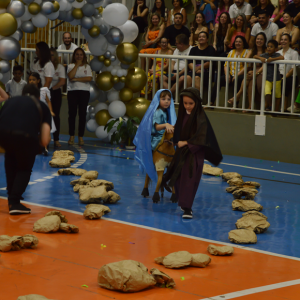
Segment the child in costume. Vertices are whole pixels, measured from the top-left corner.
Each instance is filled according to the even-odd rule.
[[[163,182],[168,184],[169,188],[175,186],[175,191],[179,206],[184,213],[182,217],[190,219],[193,218],[192,209],[193,202],[201,179],[203,167],[204,159],[206,159],[217,166],[222,160],[222,155],[212,128],[203,108],[201,103],[202,101],[199,90],[191,87],[183,90],[180,95],[180,101],[178,113],[178,119],[175,126],[173,142],[177,146],[175,155],[167,172],[163,178]]]
[[[136,146],[135,159],[139,163],[141,171],[147,173],[151,180],[157,181],[157,175],[152,156],[152,151],[154,151],[161,140],[165,131],[169,132],[173,132],[176,121],[176,113],[173,99],[170,91],[165,89],[160,89],[155,95],[140,124],[133,142]]]

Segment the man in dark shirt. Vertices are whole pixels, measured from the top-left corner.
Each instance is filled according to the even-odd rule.
[[[298,27],[300,26],[300,0],[294,0],[293,3],[289,4],[284,11],[290,14],[290,16],[294,18],[294,25]]]
[[[173,48],[176,48],[176,37],[181,34],[185,34],[189,39],[190,33],[190,32],[186,27],[182,25],[183,19],[183,15],[180,13],[176,13],[174,16],[174,25],[171,25],[166,28],[164,35],[168,40],[169,44],[168,45],[169,49],[174,50]]]
[[[40,145],[46,147],[50,141],[51,115],[47,105],[39,101],[40,95],[40,91],[36,86],[27,84],[23,90],[23,96],[18,96],[7,100],[0,112],[0,146],[4,148],[5,152],[5,168],[6,172],[9,212],[11,215],[22,214],[27,214],[32,211],[20,203],[22,196],[26,189],[29,182],[36,155],[39,151]]]

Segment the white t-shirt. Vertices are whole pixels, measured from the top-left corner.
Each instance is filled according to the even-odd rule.
[[[183,55],[188,56],[190,52],[190,50],[194,47],[190,46],[185,50],[181,52],[182,51],[180,51],[176,48],[173,54],[174,55]],[[185,67],[185,61],[184,59],[180,59],[179,62],[179,71],[183,70]],[[174,71],[177,71],[177,59],[172,59],[172,61],[175,61],[174,67]]]
[[[235,19],[238,14],[245,14],[245,16],[249,16],[252,15],[252,7],[249,3],[245,2],[244,2],[242,7],[240,8],[238,8],[236,4],[232,4],[229,9],[229,14],[231,19]]]
[[[51,97],[50,90],[46,87],[42,87],[40,90],[40,101],[44,102],[49,108],[48,104],[46,100],[46,95],[47,95],[49,100],[51,101]],[[51,130],[50,132],[52,133],[56,131],[56,127],[52,116],[51,117],[52,121],[51,126]]]
[[[294,60],[299,61],[300,59],[298,52],[292,49],[292,48],[288,48],[290,49],[283,55],[283,49],[282,49],[276,52],[283,56],[285,60]],[[283,75],[287,74],[293,67],[293,65],[289,64],[286,65],[286,73],[284,74],[284,64],[279,64],[279,71],[281,75]],[[297,73],[296,71],[296,75],[297,77]]]
[[[89,91],[90,89],[90,83],[88,82],[73,82],[68,79],[68,82],[67,87],[68,91],[78,90],[82,90]],[[76,72],[75,78],[88,77],[92,77],[92,71],[89,65],[85,65],[85,66],[79,66]],[[75,66],[75,64],[70,64],[69,66],[68,64],[67,75]]]
[[[58,53],[58,56],[61,57],[63,56],[63,59],[61,61],[62,64],[68,64],[68,54]],[[79,47],[75,44],[73,43],[72,42],[69,50],[68,48],[68,50],[73,51]],[[58,51],[61,50],[67,50],[66,47],[66,45],[64,44],[60,44],[62,45],[59,45],[57,49]],[[71,63],[72,55],[72,54],[70,54],[70,61]]]
[[[22,95],[22,93],[24,86],[28,83],[25,80],[21,79],[20,82],[17,82],[13,79],[12,79],[8,81],[5,86],[6,88],[6,92],[10,94],[11,97],[20,96]]]
[[[258,33],[263,32],[264,32],[267,38],[266,44],[266,46],[268,41],[273,39],[274,35],[275,37],[279,28],[278,25],[272,22],[270,22],[268,26],[263,30],[260,24],[258,23],[256,23],[253,27],[251,31],[251,36],[253,36],[255,37]]]
[[[45,77],[49,77],[53,78],[54,73],[55,73],[54,67],[52,63],[53,62],[48,62],[44,65],[43,69],[40,65],[39,61],[38,61],[31,66],[31,71],[34,72],[39,73],[41,80],[42,86],[44,86],[45,82]],[[51,83],[49,88],[51,88],[52,84]]]
[[[56,69],[54,74],[53,77],[52,86],[55,86],[58,82],[60,78],[66,78],[66,74],[64,66],[60,64],[58,64],[57,69]]]

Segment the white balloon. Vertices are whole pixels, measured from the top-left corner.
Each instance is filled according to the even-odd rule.
[[[101,140],[105,139],[108,135],[107,130],[104,130],[104,127],[106,126],[100,126],[96,129],[95,133],[98,139],[99,138]]]
[[[81,20],[79,19],[75,19],[69,23],[74,26],[79,25],[81,24]]]
[[[42,2],[42,0],[36,0],[33,2],[35,2],[40,5]]]
[[[115,55],[116,54],[116,50],[117,46],[115,45],[110,44],[108,43],[107,51],[110,51],[111,53],[111,55]]]
[[[126,6],[122,4],[118,3],[114,3],[109,5],[108,5],[104,10],[102,14],[103,18],[104,18],[105,22],[112,26],[116,26],[115,27],[123,25],[128,19],[129,15],[129,12]]]
[[[79,2],[76,1],[72,3],[72,6],[75,8],[81,8],[87,3],[85,1]],[[63,1],[65,0],[61,0]]]
[[[95,115],[98,111],[103,110],[108,110],[108,105],[105,103],[98,103],[95,107]]]
[[[28,8],[28,7],[26,4],[25,8],[25,12],[21,18],[20,17],[21,21],[27,21],[31,19],[32,17],[33,16],[29,13]]]
[[[32,21],[33,25],[39,28],[41,28],[45,27],[48,23],[48,18],[42,14],[40,13],[38,14],[37,15],[32,17]]]
[[[103,35],[99,35],[96,39],[89,39],[89,49],[91,53],[95,56],[99,56],[104,54],[106,52],[107,48],[107,44],[108,44],[106,39]]]
[[[48,19],[52,20],[53,21],[57,19],[59,15],[59,11],[55,12],[54,12],[48,15],[47,14]]]
[[[0,73],[0,81],[3,79],[3,75],[4,74]]]
[[[116,100],[120,100],[119,93],[119,91],[113,90],[109,92],[108,92],[107,96],[107,100],[110,102]]]
[[[1,80],[3,84],[6,84],[11,78],[11,72],[9,71],[5,73],[4,72],[3,76],[2,80]]]
[[[67,5],[65,11],[70,11],[72,8],[72,4],[71,3],[67,1]]]
[[[115,68],[113,68],[111,72],[111,75],[116,76],[117,75],[117,71],[119,71]]]
[[[20,27],[22,23],[22,22],[21,18],[16,18],[17,24],[17,28],[21,28]]]
[[[59,11],[65,11],[67,7],[68,3],[66,0],[61,0],[59,4],[60,6]],[[77,1],[76,3],[78,3]]]
[[[103,66],[102,70],[103,72],[106,71],[111,72],[114,67],[115,66],[110,65],[109,67]]]
[[[114,101],[109,105],[108,110],[110,115],[115,118],[122,117],[124,116],[126,112],[126,108],[125,104],[121,101]]]
[[[96,8],[100,7],[102,2],[102,1],[95,3],[94,6]]]
[[[124,36],[123,43],[128,42],[130,43],[134,41],[138,35],[138,27],[136,23],[128,19],[124,25],[117,27],[123,32]]]
[[[91,119],[87,122],[86,126],[87,130],[91,132],[95,132],[98,126],[98,125],[95,119]]]
[[[117,57],[116,60],[112,62],[111,61],[111,65],[115,66],[120,65],[120,62]]]
[[[123,72],[122,76],[127,76],[128,72],[128,69],[122,69],[122,74]]]
[[[117,75],[118,77],[122,77],[123,75],[123,70],[121,69],[119,70],[117,70]]]

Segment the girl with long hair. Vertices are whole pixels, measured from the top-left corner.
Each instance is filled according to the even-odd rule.
[[[286,26],[285,25],[283,22],[283,16],[285,8],[288,6],[289,2],[289,0],[279,0],[278,3],[278,7],[276,7],[271,17],[270,21],[276,23],[280,29]]]
[[[215,20],[215,24],[219,23],[219,17],[220,17],[222,13],[226,12],[229,13],[229,7],[233,4],[233,0],[220,0],[219,6],[217,12]]]
[[[230,16],[229,16],[228,12],[223,12],[219,17],[218,22],[215,26],[214,37],[213,47],[215,48],[216,52],[216,56],[219,56],[227,52],[227,48],[225,42],[228,38],[229,33],[232,25],[231,22]]]
[[[139,33],[143,33],[148,25],[147,19],[149,11],[148,7],[146,5],[145,0],[135,0],[135,2],[134,6],[130,11],[128,20],[131,20],[136,23],[139,29]]]
[[[156,13],[160,15],[162,19],[162,21],[166,24],[167,24],[168,16],[168,9],[165,4],[165,1],[163,0],[156,0],[153,7],[151,11],[150,17],[151,19],[152,14]]]
[[[198,37],[200,32],[207,32],[208,34],[208,29],[206,23],[204,14],[202,12],[198,12],[195,16],[194,20],[191,25],[190,27],[191,33],[189,41],[189,44],[192,46],[197,46],[198,44]]]
[[[176,13],[181,13],[183,16],[183,20],[182,25],[186,25],[187,18],[187,14],[185,8],[183,8],[183,1],[181,0],[172,0],[172,2],[173,8],[169,11],[168,16],[167,27],[174,24],[174,17]]]
[[[209,26],[210,31],[214,32],[214,24],[215,16],[217,12],[217,7],[215,3],[215,0],[203,1],[205,0],[201,0],[197,2],[200,6],[199,11],[203,12],[206,22]]]

